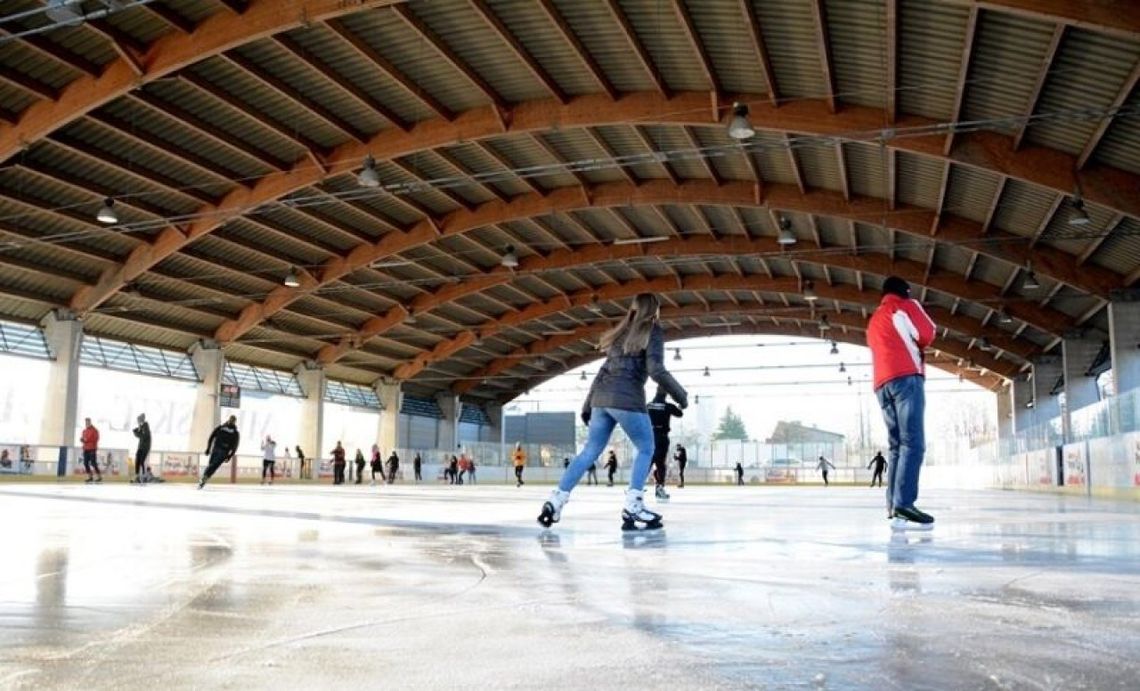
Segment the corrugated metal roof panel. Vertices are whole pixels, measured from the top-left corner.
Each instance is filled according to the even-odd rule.
[[[1054,27],[1048,23],[1001,12],[982,12],[979,17],[973,48],[968,83],[963,98],[963,120],[974,121],[1024,115],[1046,52],[1050,44]],[[1021,124],[1013,120],[987,127],[1008,133],[1017,131]]]
[[[165,35],[178,30],[173,28],[158,16],[145,6],[129,7],[116,11],[104,19],[106,23],[114,27],[143,45],[148,45]]]
[[[745,153],[728,137],[725,127],[715,126],[690,128],[697,140],[698,146],[705,151],[706,157],[721,177],[728,180],[752,180],[752,174],[745,157]]]
[[[213,233],[220,237],[263,248],[265,252],[301,266],[315,266],[330,258],[331,254],[295,239],[290,239],[278,233],[252,223],[235,220]]]
[[[830,216],[816,216],[816,223],[821,240],[825,247],[832,247],[837,246],[846,247],[850,246],[850,234],[848,222],[842,219],[837,219]]]
[[[472,144],[453,145],[444,149],[465,168],[473,174],[499,172],[503,172],[503,167],[479,147]],[[509,196],[524,194],[531,190],[522,181],[509,175],[496,175],[491,183],[499,191]]]
[[[488,4],[513,35],[533,58],[558,84],[568,94],[583,94],[600,92],[601,88],[595,81],[574,48],[563,38],[554,24],[537,3],[521,3],[514,0],[490,0]]]
[[[0,279],[0,292],[9,289],[22,293],[43,298],[59,305],[67,305],[72,294],[84,285],[76,281],[59,276],[55,277],[45,275],[41,273],[28,270],[12,264],[7,264],[4,268],[3,275]]]
[[[1001,178],[998,174],[962,165],[952,165],[949,185],[944,202],[943,212],[966,218],[980,223],[984,222]]]
[[[73,68],[69,66],[51,59],[47,59],[37,51],[27,46],[21,41],[12,41],[0,46],[0,64],[9,69],[26,75],[35,80],[58,90],[73,80],[80,73]]]
[[[774,79],[779,96],[782,100],[790,97],[821,98],[828,92],[823,73],[819,50],[818,30],[810,0],[791,0],[780,3],[758,2],[752,0],[775,75]]]
[[[59,28],[39,35],[40,36],[70,52],[98,65],[105,66],[119,59],[118,55],[110,41],[89,27],[79,26]],[[36,26],[42,25],[43,19]]]
[[[885,47],[886,15],[884,3],[877,0],[826,0],[826,11],[833,77],[837,94],[842,101],[878,108],[883,108],[885,95],[886,53]]]
[[[49,313],[52,308],[63,305],[53,303],[34,300],[26,296],[6,294],[4,290],[4,286],[0,285],[0,314],[4,315],[6,320],[33,323],[38,323]]]
[[[1140,89],[1134,89],[1131,96],[1123,103],[1123,110],[1132,114],[1128,117],[1117,117],[1107,129],[1091,160],[1136,173],[1140,173],[1140,115]]]
[[[402,189],[396,191],[398,197],[418,207],[426,208],[428,212],[435,216],[440,216],[461,206],[457,201],[451,199],[443,190],[430,185],[423,184],[424,180],[408,171],[388,161],[376,161],[376,168],[384,184],[403,185]]]
[[[0,103],[4,112],[10,114],[14,115],[21,113],[29,106],[41,99],[38,96],[34,97],[22,89],[12,86],[5,82],[0,81]]]
[[[1003,286],[1009,278],[1011,272],[1020,268],[984,255],[980,255],[971,274],[971,280],[984,282],[994,286]]]
[[[1066,115],[1075,111],[1101,111],[1109,108],[1140,57],[1140,42],[1071,27],[1058,51],[1050,75],[1043,89],[1036,112],[1044,120],[1036,120],[1026,133],[1029,141],[1074,154],[1082,150],[1099,124],[1101,118],[1084,115]]]
[[[696,91],[709,90],[711,86],[700,65],[700,57],[691,47],[673,7],[658,0],[619,0],[622,10],[649,53],[652,61],[669,87],[679,91]]]
[[[692,142],[686,135],[683,127],[663,126],[647,126],[642,128],[654,143],[658,151],[671,152],[669,164],[681,179],[708,179],[709,175],[703,165],[698,159]]]
[[[469,203],[478,204],[492,200],[496,197],[479,185],[472,181],[467,181],[467,176],[457,171],[433,153],[421,152],[400,159],[402,163],[408,166],[424,179],[430,181],[434,181],[436,186],[462,198]]]
[[[1090,263],[1126,275],[1140,268],[1140,222],[1127,217],[1104,242],[1099,249],[1090,259]]]
[[[290,32],[288,36],[301,46],[307,54],[316,56],[319,62],[331,69],[379,103],[385,106],[407,122],[413,122],[435,118],[437,114],[370,61],[363,57],[348,43],[323,23]],[[370,118],[379,123],[379,127],[390,127],[381,117]]]
[[[604,71],[617,90],[624,92],[635,92],[655,89],[653,83],[637,59],[636,55],[602,0],[555,0],[555,5],[568,24]]]
[[[226,345],[225,350],[227,360],[290,372],[306,358],[277,352],[254,346],[236,343]]]
[[[604,161],[610,157],[602,150],[598,146],[583,129],[553,130],[541,134],[546,142],[559,152],[562,160],[570,162],[581,162],[593,160],[600,160]],[[609,161],[598,165],[597,170],[587,170],[582,173],[591,183],[598,183],[612,181],[619,181],[625,179],[620,170]]]
[[[1055,193],[1037,186],[1011,179],[1007,183],[993,220],[993,227],[1026,237],[1032,237],[1057,197]]]
[[[520,102],[550,98],[550,94],[507,45],[474,10],[469,3],[456,0],[439,0],[431,3],[412,3],[406,6],[439,36],[463,61],[466,65],[485,79],[507,102]]]
[[[848,182],[853,195],[874,197],[882,199],[886,198],[886,182],[888,177],[889,153],[885,148],[878,145],[858,142],[846,142],[843,147],[848,171]]]
[[[1092,229],[1103,229],[1114,216],[1115,212],[1107,208],[1091,204],[1085,204],[1086,211],[1092,222],[1085,226],[1073,226],[1068,223],[1077,213],[1071,202],[1071,197],[1067,197],[1054,214],[1040,240],[1041,243],[1051,246],[1073,255],[1078,255],[1089,245],[1089,236],[1097,231]]]
[[[838,191],[842,189],[838,158],[835,145],[817,140],[799,140],[794,143],[795,149],[805,181],[806,186],[810,188],[821,188]]]
[[[714,72],[726,94],[767,94],[767,89],[759,64],[759,58],[752,48],[751,34],[738,2],[687,2],[686,6],[712,64]]]
[[[91,313],[84,318],[84,332],[96,336],[102,336],[130,343],[149,345],[183,351],[187,350],[199,337],[171,328],[147,325],[113,314]]]
[[[899,7],[898,50],[898,102],[899,110],[945,121],[951,117],[965,41],[965,33],[969,12],[968,8],[932,3],[927,0],[903,0]]]
[[[897,198],[899,202],[928,209],[934,209],[938,203],[944,179],[945,165],[937,159],[898,151],[897,158]]]
[[[792,184],[796,182],[790,158],[788,145],[783,135],[765,131],[758,131],[748,144],[765,182]]]
[[[514,169],[529,169],[523,173],[546,189],[557,187],[577,185],[575,178],[560,168],[557,161],[528,135],[497,137],[486,144],[512,163]]]
[[[595,130],[619,156],[642,156],[648,153],[648,149],[631,126],[605,126],[595,128]],[[666,174],[661,165],[646,163],[627,166],[638,179],[652,179],[665,178]]]

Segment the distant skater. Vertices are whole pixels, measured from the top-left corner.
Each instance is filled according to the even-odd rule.
[[[674,455],[674,461],[677,463],[679,475],[679,481],[678,488],[684,488],[685,484],[685,470],[687,463],[687,451],[683,444],[677,443]]]
[[[681,417],[683,414],[680,408],[667,400],[667,393],[665,387],[658,385],[653,401],[648,404],[647,408],[653,430],[654,442],[655,446],[652,458],[652,466],[655,482],[655,497],[660,501],[668,501],[670,497],[665,489],[666,471],[666,461],[669,450],[669,436],[672,417]]]
[[[527,459],[526,451],[522,447],[521,442],[516,442],[516,446],[512,454],[512,458],[516,480],[516,487],[521,487],[524,483],[523,478],[523,474]]]
[[[98,463],[98,454],[99,432],[93,425],[90,418],[85,418],[85,426],[80,437],[82,448],[82,458],[85,470],[88,476],[87,483],[102,482],[102,478]]]
[[[272,485],[275,478],[276,443],[271,436],[267,435],[261,446],[263,453],[263,465],[261,481],[262,485],[266,484],[266,478],[267,472],[269,477],[268,484]]]
[[[910,286],[904,279],[891,275],[883,283],[883,298],[868,323],[866,335],[868,346],[872,352],[874,388],[888,432],[887,509],[894,530],[927,529],[933,528],[934,518],[916,507],[921,467],[925,451],[924,413],[925,409],[925,378],[924,349],[931,345],[936,335],[936,326],[918,302],[910,297]]]
[[[598,485],[599,483],[597,475],[597,465],[596,461],[592,463],[588,469],[587,482],[588,485]]]
[[[346,451],[343,447],[342,443],[338,440],[334,449],[330,452],[333,462],[334,479],[333,484],[336,485],[344,484],[345,480]]]
[[[216,428],[209,437],[205,453],[209,457],[207,466],[198,484],[198,490],[202,489],[222,464],[234,460],[240,441],[240,434],[237,428],[237,416],[231,415],[226,422]]]
[[[570,459],[568,457],[564,457],[563,464],[564,470],[568,468],[569,468],[570,463]]]
[[[473,485],[477,484],[476,473],[476,466],[475,459],[471,456],[468,460],[467,472],[469,481],[469,483]]]
[[[743,479],[744,475],[744,471],[741,463],[739,461],[735,466],[735,471],[737,478],[737,486],[742,486],[745,484]]]
[[[879,487],[882,487],[883,472],[887,464],[887,462],[879,450],[875,455],[867,467],[869,469],[874,468],[873,475],[871,482],[870,487],[876,487],[876,479]]]
[[[362,484],[363,473],[366,466],[366,460],[360,448],[358,448],[354,457],[355,473],[356,475],[355,480],[355,484]]]
[[[381,482],[384,482],[383,464],[380,449],[375,443],[372,448],[372,455],[370,461],[370,486],[376,486],[376,477],[379,473],[381,477]]]
[[[449,484],[454,485],[458,483],[459,461],[457,457],[453,454],[450,459],[447,469],[449,477]]]
[[[138,439],[135,457],[135,472],[136,476],[134,482],[137,484],[143,484],[146,480],[146,462],[151,448],[152,438],[148,422],[146,421],[145,414],[139,414],[137,418],[137,426],[132,431],[133,435]]]
[[[616,454],[613,450],[610,450],[604,465],[607,471],[608,481],[607,486],[610,487],[614,486],[614,479],[618,465]]]
[[[835,466],[828,461],[825,457],[821,455],[818,460],[817,469],[821,471],[825,486],[829,485],[828,477],[829,473],[829,469],[835,469]]]
[[[298,459],[298,475],[299,479],[311,479],[307,473],[306,458],[300,446],[296,445],[294,449]]]
[[[414,478],[416,483],[420,482],[422,479],[422,459],[420,453],[417,451],[413,459]]]
[[[393,484],[396,479],[399,466],[399,458],[395,449],[393,449],[387,460],[387,484]]]
[[[589,429],[586,444],[563,474],[558,486],[543,506],[537,521],[546,528],[558,521],[571,492],[608,443],[616,426],[620,426],[636,448],[621,516],[621,530],[652,530],[662,527],[662,516],[644,506],[644,486],[654,449],[653,433],[646,407],[645,385],[649,377],[666,389],[669,395],[683,408],[687,406],[687,393],[666,369],[664,363],[664,337],[660,323],[660,300],[654,293],[638,294],[621,322],[601,336],[598,349],[605,353],[606,358],[594,380],[582,408],[581,416]]]

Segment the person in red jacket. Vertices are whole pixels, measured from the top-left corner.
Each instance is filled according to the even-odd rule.
[[[899,277],[891,276],[884,281],[882,301],[870,319],[867,331],[867,343],[872,352],[875,391],[888,430],[889,446],[886,496],[888,515],[892,520],[892,530],[929,529],[933,527],[934,518],[914,506],[918,495],[919,476],[925,449],[924,435],[925,381],[924,349],[932,343],[936,332],[935,325],[917,301],[911,298],[909,284]]]
[[[82,457],[85,470],[88,475],[87,483],[102,482],[102,477],[98,466],[97,455],[99,436],[99,432],[93,425],[90,418],[85,418],[85,427],[81,434],[80,439],[82,446]]]

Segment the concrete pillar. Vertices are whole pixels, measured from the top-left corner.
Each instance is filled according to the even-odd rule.
[[[444,394],[438,397],[437,402],[444,416],[439,422],[437,440],[440,448],[455,450],[458,445],[458,426],[462,408],[462,404],[458,396]]]
[[[1012,438],[1014,429],[1013,401],[1012,394],[1012,387],[1007,386],[1002,388],[995,394],[997,406],[997,428],[999,443],[1003,443]]]
[[[1116,392],[1118,395],[1140,387],[1140,302],[1137,294],[1129,293],[1114,296],[1108,307],[1111,360]]]
[[[1013,430],[1015,434],[1020,434],[1034,425],[1034,419],[1032,407],[1033,395],[1033,386],[1031,381],[1023,375],[1020,375],[1013,380],[1011,387],[1011,395],[1013,411]]]
[[[224,369],[224,354],[219,344],[209,340],[201,340],[192,345],[189,352],[193,364],[201,380],[197,388],[195,404],[191,424],[189,448],[193,450],[204,450],[210,435],[220,423],[220,390]]]
[[[401,385],[399,381],[382,379],[375,382],[374,386],[382,408],[380,416],[378,440],[383,453],[388,454],[393,449],[400,448],[399,423],[399,414],[402,402]]]
[[[323,418],[326,377],[324,369],[312,362],[305,362],[295,368],[294,373],[305,396],[302,406],[302,418],[298,436],[298,442],[307,457],[320,458],[327,450],[322,448],[323,439]]]
[[[1061,414],[1059,397],[1050,393],[1063,373],[1061,356],[1053,355],[1043,355],[1035,359],[1032,366],[1033,376],[1034,417],[1037,425],[1044,425]]]
[[[1062,361],[1064,376],[1065,408],[1063,412],[1063,420],[1065,440],[1069,442],[1072,438],[1071,413],[1095,403],[1099,400],[1099,395],[1096,378],[1085,375],[1102,348],[1103,342],[1099,340],[1084,338],[1077,335],[1066,335],[1062,342]]]
[[[67,447],[78,444],[77,432],[80,354],[82,335],[82,323],[68,310],[54,310],[42,322],[45,339],[54,357],[50,367],[40,438],[40,443],[45,445]],[[66,454],[61,451],[60,461],[64,474],[66,471]]]

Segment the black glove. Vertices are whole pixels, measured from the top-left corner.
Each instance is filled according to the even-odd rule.
[[[583,422],[588,427],[590,422],[592,412],[590,408],[582,410],[580,415]]]

